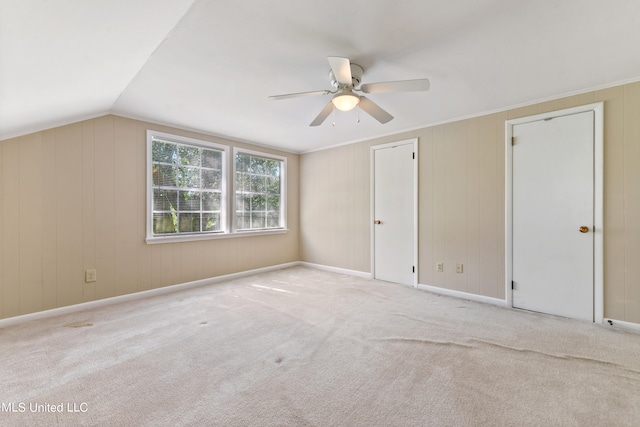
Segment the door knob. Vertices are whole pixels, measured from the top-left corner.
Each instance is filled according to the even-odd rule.
[[[377,225],[381,224],[381,221],[380,220],[376,220],[373,222]]]
[[[579,229],[580,232],[583,233],[587,233],[589,231],[589,227],[587,226],[580,226]]]

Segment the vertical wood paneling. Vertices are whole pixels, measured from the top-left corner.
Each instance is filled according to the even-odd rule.
[[[581,94],[564,98],[558,99],[555,104],[556,110],[560,110],[593,103],[595,102],[594,92],[589,92]]]
[[[624,209],[625,217],[625,269],[626,273],[625,282],[625,321],[640,323],[640,262],[640,227],[638,219],[640,215],[640,166],[640,83],[626,85],[624,95],[624,162],[623,160],[625,203]]]
[[[91,269],[96,269],[95,254],[95,171],[95,137],[94,133],[95,121],[91,120],[82,123],[82,218],[82,257],[83,271]],[[91,283],[85,283],[83,286],[83,301],[92,301],[96,299],[96,282]]]
[[[496,116],[492,115],[479,118],[474,120],[474,127],[476,134],[478,146],[476,162],[478,166],[477,182],[478,202],[476,228],[477,226],[477,238],[474,249],[477,253],[478,260],[476,265],[477,271],[475,278],[477,282],[470,288],[471,292],[493,297],[497,297],[496,290],[496,284],[498,279],[497,268],[497,236],[500,225],[498,215],[499,208],[501,204],[498,200],[498,176],[504,170],[504,163],[496,157],[496,145],[504,143],[498,139],[495,130]]]
[[[497,265],[499,277],[496,284],[498,297],[504,299],[505,297],[505,290],[504,286],[505,280],[505,172],[505,122],[507,119],[507,113],[500,113],[496,115],[497,119],[494,126],[495,131],[497,136],[496,141],[496,157],[499,168],[497,172],[497,185],[496,212],[498,231],[495,237],[497,241]]]
[[[468,197],[467,188],[467,176],[468,172],[466,122],[458,122],[445,125],[445,155],[444,159],[445,169],[445,237],[447,244],[444,264],[450,268],[445,268],[446,286],[451,289],[461,291],[467,291],[467,273],[463,266],[463,273],[456,273],[455,266],[459,263],[465,265],[467,260],[467,201]]]
[[[95,188],[95,262],[97,271],[96,298],[100,299],[115,296],[115,207],[116,201],[115,197],[114,176],[117,172],[114,147],[114,135],[115,119],[109,115],[95,120],[94,131],[95,142],[94,146],[95,166],[94,170]]]
[[[438,126],[433,129],[433,156],[431,161],[433,182],[432,184],[433,194],[432,222],[433,226],[433,241],[428,243],[432,246],[433,259],[434,264],[442,262],[444,265],[444,272],[435,272],[432,285],[445,288],[447,271],[452,267],[447,261],[447,240],[446,229],[444,225],[446,220],[446,167],[444,162],[446,149],[445,126]]]
[[[56,171],[57,193],[56,207],[57,227],[57,286],[56,293],[58,306],[63,306],[81,303],[83,298],[82,250],[83,246],[82,231],[82,143],[82,124],[76,124],[61,127],[56,130]]]
[[[481,138],[480,132],[481,118],[468,120],[466,137],[467,147],[467,180],[466,184],[467,204],[466,210],[467,230],[467,258],[464,270],[467,278],[467,283],[466,292],[477,294],[482,294],[483,289],[480,280],[480,275],[482,268],[480,256],[482,243],[480,233],[481,226],[480,207],[481,202],[480,198],[481,168],[481,164],[479,163]]]
[[[3,157],[2,177],[3,211],[3,221],[1,225],[3,229],[3,268],[2,272],[3,278],[3,316],[8,317],[20,315],[20,253],[17,249],[20,241],[20,178],[19,161],[20,155],[19,138],[2,142]]]
[[[604,137],[604,166],[605,176],[603,184],[605,213],[604,218],[604,258],[606,267],[604,271],[604,309],[605,317],[625,320],[625,249],[624,180],[625,174],[623,166],[624,162],[624,87],[621,86],[596,92],[596,101],[604,101],[604,114],[605,118]]]
[[[507,112],[507,119],[509,120],[533,115],[538,114],[538,105],[532,105],[510,110]],[[504,123],[501,125],[504,126]]]
[[[8,317],[164,286],[299,260],[298,155],[289,155],[289,234],[155,245],[144,243],[146,228],[146,129],[153,127],[147,123],[111,116],[100,118],[0,142],[0,317]],[[84,270],[97,269],[97,283],[84,284]],[[162,127],[163,131],[203,139],[218,140],[193,133]],[[353,253],[343,247],[342,251],[351,258]],[[331,185],[338,185],[339,176]]]
[[[43,310],[58,307],[57,295],[58,281],[58,232],[57,228],[58,218],[56,205],[58,189],[57,183],[56,134],[56,129],[42,132],[42,178],[41,182],[43,206],[42,218],[43,230],[42,238],[43,250]]]
[[[419,273],[418,282],[421,284],[433,284],[436,271],[436,262],[434,258],[433,235],[434,186],[433,165],[433,131],[431,127],[422,131],[419,139],[418,176],[419,174],[418,185],[419,192],[418,209],[419,221],[418,225],[419,239]]]
[[[43,231],[42,178],[42,133],[37,133],[19,139],[19,165],[20,175],[19,180],[20,186],[19,190],[20,200],[19,210],[20,214],[20,237],[19,246],[20,268],[20,314],[43,310],[43,242],[42,235]]]
[[[147,210],[146,212],[147,198],[147,164],[146,133],[147,129],[143,123],[136,122],[136,133],[134,141],[144,141],[129,148],[134,154],[136,158],[135,178],[136,192],[135,217],[137,221],[136,233],[137,263],[137,289],[140,291],[152,289],[152,251],[145,242],[146,234]]]
[[[137,291],[137,248],[136,241],[137,237],[138,213],[136,208],[139,202],[137,193],[136,170],[145,167],[145,163],[139,164],[136,154],[137,151],[130,141],[135,141],[137,134],[136,123],[132,120],[120,118],[116,118],[113,143],[115,167],[113,176],[114,196],[113,214],[115,218],[114,231],[115,263],[115,285],[114,290],[116,295],[132,293]]]
[[[301,179],[289,190],[289,225],[301,228],[283,236],[257,237],[191,243],[147,245],[143,242],[146,211],[145,131],[151,125],[110,116],[0,142],[0,317],[4,317],[147,289],[298,259],[362,271],[370,270],[369,176],[369,145],[420,136],[419,183],[420,282],[504,299],[504,120],[605,100],[605,316],[640,324],[640,267],[633,261],[640,256],[640,230],[636,224],[640,209],[640,87],[637,83],[511,110],[493,115],[304,155],[295,168]],[[97,268],[99,281],[92,285],[83,284],[83,270]],[[445,273],[435,273],[435,262],[445,262]],[[455,273],[455,262],[465,263],[465,274]],[[163,126],[162,131],[182,133]],[[272,249],[278,241],[283,251]],[[122,206],[129,208],[130,220]],[[202,137],[187,131],[181,134]]]

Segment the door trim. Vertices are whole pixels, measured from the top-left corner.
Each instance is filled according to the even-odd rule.
[[[603,181],[604,103],[599,102],[577,107],[509,120],[505,121],[505,263],[505,297],[507,306],[513,307],[513,295],[511,284],[513,279],[512,272],[513,255],[512,248],[512,209],[513,205],[512,194],[512,174],[513,170],[512,157],[512,143],[513,129],[515,125],[590,111],[594,111],[594,261],[593,270],[594,284],[594,323],[604,323],[604,269],[603,232]]]
[[[413,264],[415,269],[412,286],[417,288],[418,282],[418,182],[418,163],[419,159],[418,152],[418,138],[404,140],[371,146],[370,155],[370,249],[371,277],[375,279],[375,228],[374,224],[375,206],[375,152],[376,150],[412,144],[415,157],[413,172],[413,184],[414,189],[413,200]]]

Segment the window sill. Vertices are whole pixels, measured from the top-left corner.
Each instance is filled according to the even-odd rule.
[[[164,236],[159,236],[147,237],[145,240],[147,244],[154,244],[173,243],[186,242],[221,239],[260,236],[267,235],[286,234],[289,230],[285,228],[277,228],[279,229],[263,230],[257,230],[239,231],[231,233],[229,232],[219,233],[186,235]]]

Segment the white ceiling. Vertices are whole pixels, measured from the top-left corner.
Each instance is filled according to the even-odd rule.
[[[245,0],[0,0],[0,139],[108,113],[132,117],[299,152],[353,142],[623,82],[640,80],[640,0],[326,0],[320,1],[280,0],[269,1]],[[308,125],[330,99],[327,95],[274,101],[267,96],[295,92],[330,89],[327,56],[345,56],[364,67],[363,83],[423,78],[431,80],[430,92],[369,94],[369,98],[396,117],[384,126],[362,112],[357,124],[357,110],[348,113],[338,112],[317,128]]]

